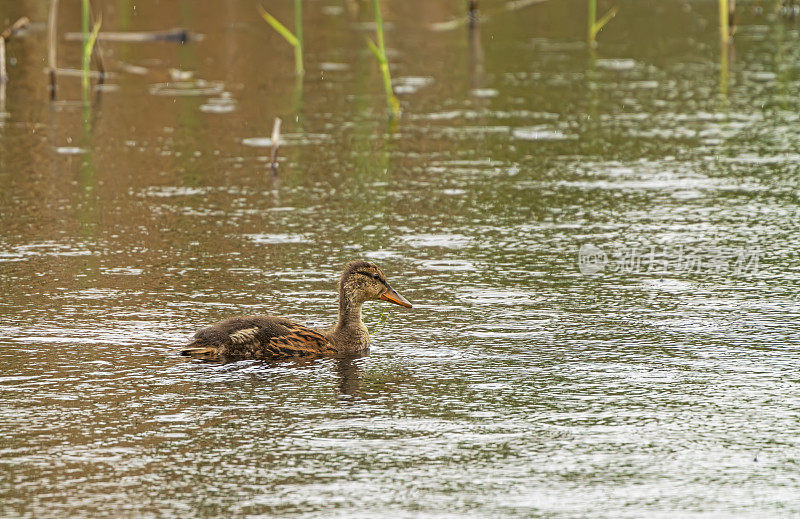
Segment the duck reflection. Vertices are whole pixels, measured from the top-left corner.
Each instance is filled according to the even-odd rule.
[[[337,393],[351,397],[363,397],[361,389],[362,383],[362,371],[358,363],[359,357],[350,357],[346,358],[336,359],[336,371],[338,375]]]
[[[415,384],[415,378],[409,370],[400,365],[393,364],[377,367],[373,366],[365,372],[364,367],[367,360],[365,355],[332,358],[328,357],[296,358],[277,360],[240,360],[224,362],[219,360],[213,361],[193,361],[199,364],[209,366],[215,373],[232,374],[244,374],[262,382],[275,381],[274,375],[280,372],[280,377],[287,376],[292,377],[296,375],[298,385],[308,378],[304,371],[324,372],[335,376],[335,380],[324,391],[333,390],[343,401],[377,398],[402,391],[406,387]]]

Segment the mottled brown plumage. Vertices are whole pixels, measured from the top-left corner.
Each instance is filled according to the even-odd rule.
[[[250,359],[270,359],[307,356],[342,356],[363,353],[369,347],[369,335],[361,317],[361,306],[365,301],[381,299],[410,308],[411,304],[389,285],[382,270],[373,263],[361,260],[352,262],[346,267],[339,281],[339,316],[336,324],[325,330],[317,330],[294,322],[286,318],[265,315],[234,317],[213,325],[198,332],[191,343],[181,350],[181,354],[207,360]]]

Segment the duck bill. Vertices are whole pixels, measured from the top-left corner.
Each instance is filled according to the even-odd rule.
[[[412,308],[412,304],[401,295],[389,286],[389,289],[380,296],[381,299],[407,308]]]

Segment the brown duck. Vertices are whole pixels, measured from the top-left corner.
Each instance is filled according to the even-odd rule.
[[[198,332],[191,343],[181,350],[180,354],[208,360],[245,359],[272,359],[286,357],[315,356],[340,356],[355,355],[363,352],[369,347],[369,333],[361,318],[361,308],[364,301],[381,299],[409,308],[413,306],[387,283],[384,272],[375,264],[365,261],[352,261],[345,269],[339,281],[339,316],[336,324],[325,330],[310,328],[285,318],[265,315],[234,317],[215,324]]]

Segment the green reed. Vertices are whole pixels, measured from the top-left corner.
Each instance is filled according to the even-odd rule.
[[[91,33],[89,31],[89,27],[90,9],[89,0],[82,0],[82,62],[82,85],[83,99],[85,104],[89,103],[91,80],[90,82],[91,69],[90,71],[92,53],[97,39],[101,25],[101,18],[93,26]]]
[[[720,34],[722,45],[728,45],[731,36],[730,32],[729,19],[730,14],[729,11],[729,4],[728,0],[719,0],[719,14]]]
[[[393,92],[388,60],[386,53],[382,18],[380,9],[379,0],[373,0],[373,4],[375,16],[376,34],[378,42],[377,44],[369,38],[366,39],[370,49],[375,56],[379,63],[382,74],[388,109],[392,118],[396,118],[399,114],[399,103]]]
[[[302,0],[294,0],[295,12],[295,32],[294,34],[280,22],[266,11],[262,6],[258,6],[259,12],[263,19],[279,34],[294,48],[295,62],[295,71],[298,76],[304,75],[303,54],[303,34],[302,11]]]
[[[598,34],[603,28],[618,12],[618,7],[615,6],[608,11],[598,20],[597,17],[597,0],[588,0],[588,33],[587,38],[590,48],[594,48],[598,45],[596,39]]]

